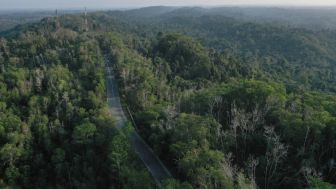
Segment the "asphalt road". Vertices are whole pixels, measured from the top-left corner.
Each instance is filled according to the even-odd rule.
[[[137,132],[134,131],[131,136],[132,145],[135,151],[146,167],[147,168],[158,185],[160,185],[163,180],[167,179],[172,178],[171,174],[155,154],[153,151],[146,143]],[[123,109],[121,105],[119,94],[117,83],[118,83],[114,75],[112,65],[112,61],[106,55],[104,55],[107,75],[107,100],[109,108],[112,114],[116,120],[116,126],[119,130],[126,124],[127,118],[124,113]]]

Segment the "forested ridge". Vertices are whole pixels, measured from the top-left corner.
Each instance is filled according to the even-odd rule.
[[[281,24],[247,21],[238,17],[220,14],[218,9],[206,10],[195,8],[152,7],[138,10],[97,12],[87,14],[88,26],[84,25],[84,14],[74,14],[45,18],[38,23],[23,26],[3,32],[0,42],[0,188],[100,188],[156,188],[149,174],[131,150],[128,136],[132,129],[131,123],[121,131],[114,129],[113,117],[106,107],[106,87],[103,52],[108,54],[114,62],[123,103],[128,106],[139,132],[174,175],[174,179],[163,182],[162,188],[173,189],[191,188],[210,189],[235,188],[251,189],[296,188],[327,189],[336,187],[336,84],[336,44],[335,31],[331,29],[311,29],[301,25],[285,27]]]

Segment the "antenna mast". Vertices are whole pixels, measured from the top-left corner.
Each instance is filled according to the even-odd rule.
[[[57,8],[55,12],[56,16],[56,29],[57,31],[60,27],[59,16],[58,15],[58,11]]]
[[[85,20],[84,19],[85,28],[86,33],[89,29],[88,28],[87,12],[87,10],[85,6],[85,12],[84,14]]]

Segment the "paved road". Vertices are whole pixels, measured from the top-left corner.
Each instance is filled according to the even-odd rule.
[[[131,137],[132,145],[135,151],[143,162],[159,186],[162,180],[172,178],[171,174],[151,149],[138,134],[137,132],[134,132]],[[112,114],[116,119],[116,128],[121,129],[127,120],[121,105],[118,88],[117,81],[114,76],[111,59],[106,55],[104,55],[107,75],[107,97],[109,107]]]

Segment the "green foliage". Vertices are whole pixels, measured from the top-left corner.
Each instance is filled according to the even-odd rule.
[[[127,136],[122,133],[116,136],[115,136],[111,142],[110,147],[112,150],[113,151],[109,154],[109,158],[111,161],[112,166],[120,170],[121,164],[125,164],[126,161],[126,164],[129,160],[127,159],[129,155],[128,154],[130,150],[130,146],[129,145]]]
[[[183,182],[185,183],[180,183],[179,181],[172,179],[168,179],[170,180],[165,180],[163,183],[163,188],[166,189],[192,189],[192,187],[189,183]]]
[[[164,58],[169,64],[170,68],[172,71],[173,76],[180,76],[185,79],[210,78],[211,71],[212,65],[205,49],[197,42],[192,39],[192,38],[177,34],[168,34],[170,35],[159,36],[158,40],[158,44],[154,48],[154,55]]]
[[[107,108],[106,101],[105,67],[100,47],[100,39],[94,35],[83,33],[79,33],[73,30],[64,28],[55,31],[51,23],[43,21],[33,28],[28,28],[17,36],[10,37],[8,41],[1,39],[0,53],[1,57],[0,86],[0,163],[0,188],[110,188],[127,188],[126,173],[121,166],[133,171],[128,174],[140,175],[138,179],[134,179],[134,185],[144,175],[143,168],[136,165],[134,155],[130,154],[129,141],[126,134],[116,134],[113,128],[114,124],[113,117]],[[153,186],[148,174],[143,186]]]
[[[141,189],[154,189],[155,187],[153,181],[151,177],[147,171],[138,171],[128,167],[129,166],[125,166],[121,168],[121,180],[123,188],[128,189],[138,188]]]
[[[82,144],[89,144],[91,143],[94,136],[97,130],[95,125],[91,123],[87,122],[77,126],[74,128],[73,137],[75,143]]]
[[[323,180],[319,178],[317,178],[311,177],[310,180],[310,184],[309,189],[335,189],[336,187],[336,185],[331,184],[326,182],[323,182]]]
[[[132,152],[129,141],[130,127],[118,132],[113,129],[114,122],[106,105],[105,67],[102,54],[108,54],[112,61],[121,95],[133,114],[140,133],[175,175],[177,180],[169,180],[162,183],[163,188],[206,188],[210,189],[229,188],[335,188],[336,121],[335,72],[335,31],[313,31],[270,24],[248,23],[225,17],[216,10],[178,9],[173,12],[164,8],[152,8],[148,14],[142,10],[121,12],[117,11],[93,13],[88,16],[90,32],[83,32],[83,15],[67,15],[60,17],[62,27],[56,27],[56,20],[52,18],[18,29],[0,42],[0,187],[5,188],[128,188],[154,188],[153,180]],[[323,179],[313,177],[319,174]]]

